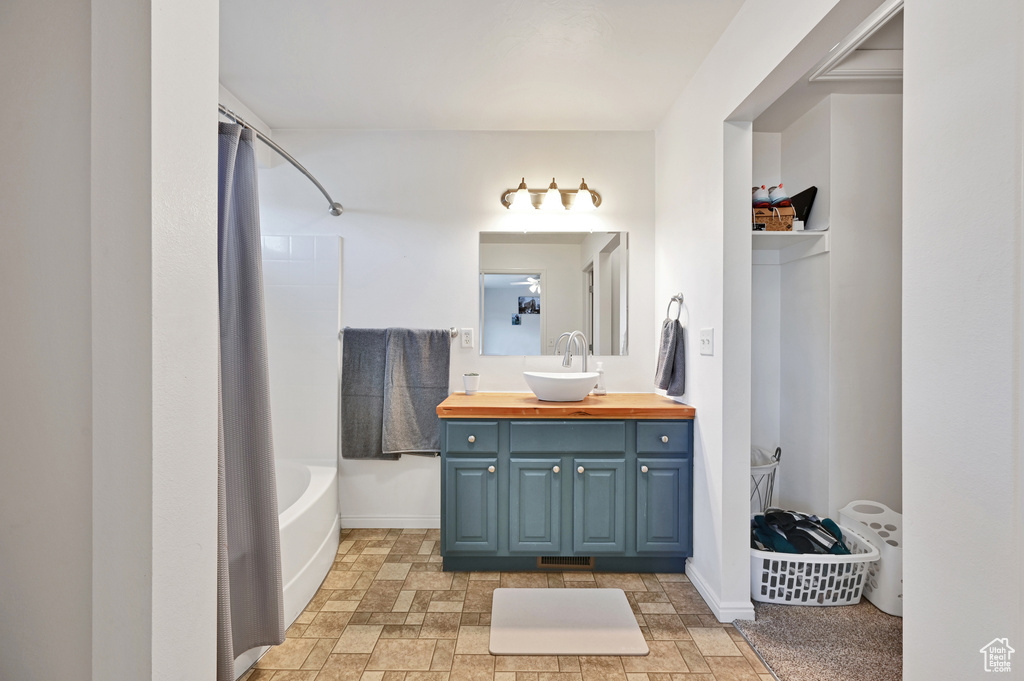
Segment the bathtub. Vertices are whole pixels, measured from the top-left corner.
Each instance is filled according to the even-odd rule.
[[[333,564],[340,540],[340,520],[337,507],[338,493],[337,467],[278,458],[275,462],[276,469],[284,601],[284,621],[286,627],[290,626],[309,603]],[[242,653],[235,658],[235,678],[242,675],[268,648],[258,647]]]

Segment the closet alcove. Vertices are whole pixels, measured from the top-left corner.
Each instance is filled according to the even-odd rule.
[[[816,185],[817,195],[804,232],[778,233],[751,232],[751,419],[750,444],[783,450],[776,482],[774,505],[838,518],[838,510],[853,499],[873,499],[901,511],[902,79],[902,6],[890,1],[753,120],[751,186],[784,184],[790,195]]]

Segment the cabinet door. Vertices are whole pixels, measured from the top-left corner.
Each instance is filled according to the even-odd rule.
[[[446,550],[451,551],[497,552],[497,458],[452,458],[445,461],[446,491],[445,508]]]
[[[561,494],[561,460],[557,458],[545,459],[510,459],[509,531],[509,548],[510,552],[555,553],[560,552]]]
[[[591,459],[575,458],[574,463],[574,492],[573,505],[574,511],[573,524],[574,530],[573,551],[580,555],[618,553],[625,553],[625,459]]]
[[[674,458],[650,457],[637,459],[637,553],[656,552],[689,553],[691,544],[691,470],[689,458]]]

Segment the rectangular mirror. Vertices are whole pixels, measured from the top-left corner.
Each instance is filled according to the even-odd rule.
[[[628,234],[624,232],[482,232],[480,236],[480,349],[482,355],[554,355],[556,342],[561,333],[582,330],[594,355],[626,355],[628,343],[627,307],[628,297]]]

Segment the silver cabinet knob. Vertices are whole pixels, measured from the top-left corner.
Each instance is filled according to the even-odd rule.
[[[491,473],[494,473],[495,471],[496,470],[494,465],[492,465],[488,467],[488,471]]]
[[[668,443],[669,439],[667,435],[663,435],[660,440],[664,443]]]
[[[552,472],[556,474],[560,472],[560,467],[556,465],[552,468]]]
[[[475,436],[476,435],[469,435],[467,439],[469,443],[474,443],[476,439]]]
[[[577,468],[577,472],[582,474],[584,472],[584,468],[583,466],[580,466]]]
[[[641,468],[641,472],[643,473],[647,473],[649,470],[648,466],[644,465]]]

